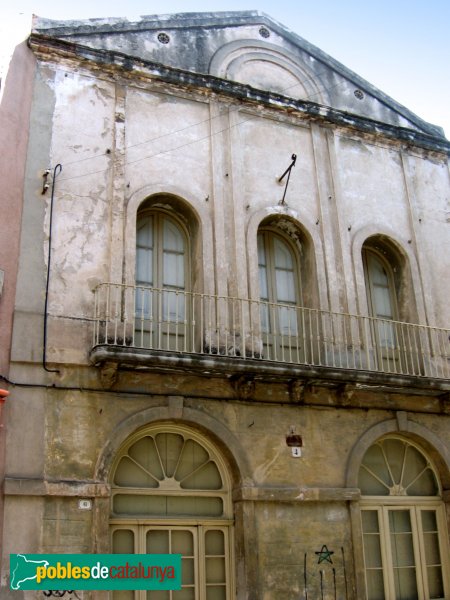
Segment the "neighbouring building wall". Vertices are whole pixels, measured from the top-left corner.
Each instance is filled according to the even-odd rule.
[[[29,116],[32,100],[35,59],[24,42],[15,48],[7,73],[6,81],[2,81],[3,89],[0,98],[0,146],[2,150],[2,159],[0,163],[0,178],[3,183],[0,198],[0,375],[8,378],[9,372],[11,341],[18,266],[24,184],[25,165],[29,134]],[[0,403],[0,481],[4,476],[5,442],[8,425],[9,403],[14,400],[11,397],[3,407]],[[0,495],[0,539],[2,534],[3,518],[3,495]],[[0,378],[0,387],[7,387],[5,381]],[[2,556],[3,545],[0,543],[0,561]]]
[[[0,349],[0,373],[7,375],[9,366],[9,357],[17,271],[18,267],[25,166],[29,133],[28,123],[32,100],[35,60],[25,42],[15,48],[3,87],[0,108],[0,143],[4,150],[0,167],[3,184],[1,200],[0,239],[0,267],[2,271],[0,305],[1,338]]]

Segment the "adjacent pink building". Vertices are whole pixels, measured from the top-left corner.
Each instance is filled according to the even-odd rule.
[[[24,189],[24,178],[29,132],[29,119],[32,99],[33,74],[35,67],[35,60],[24,42],[15,48],[5,80],[1,82],[0,109],[0,145],[2,157],[0,164],[0,178],[3,182],[0,199],[0,388],[8,388],[9,366],[17,274],[19,259],[20,232]],[[8,401],[0,405],[0,478],[3,479],[4,468],[5,436],[8,414]],[[3,496],[0,494],[0,537],[3,523]],[[0,557],[3,548],[0,543]]]

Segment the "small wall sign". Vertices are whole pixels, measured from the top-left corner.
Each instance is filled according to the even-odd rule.
[[[89,499],[79,499],[78,502],[78,508],[81,510],[91,510],[92,508],[92,501]]]

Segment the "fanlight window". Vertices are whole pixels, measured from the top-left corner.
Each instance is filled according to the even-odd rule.
[[[182,555],[182,589],[171,591],[125,591],[112,593],[113,600],[232,600],[233,594],[232,549],[232,513],[229,477],[223,460],[212,445],[194,432],[177,425],[151,427],[133,436],[123,448],[116,462],[112,475],[111,546],[114,553],[174,553]]]
[[[359,474],[359,486],[363,495],[420,496],[436,496],[440,493],[437,480],[431,465],[425,456],[414,446],[400,439],[385,439],[374,444],[367,452],[364,457]]]
[[[224,501],[226,490],[221,473],[211,453],[197,441],[180,433],[174,432],[162,432],[154,434],[148,434],[130,445],[121,457],[114,474],[113,515],[129,515],[150,514],[154,516],[192,516],[201,515],[215,517],[223,516],[227,510]]]
[[[359,486],[363,495],[361,502],[361,515],[367,600],[445,600],[450,594],[448,547],[444,506],[440,496],[440,487],[432,464],[416,446],[399,438],[388,438],[377,442],[365,453],[359,472]]]

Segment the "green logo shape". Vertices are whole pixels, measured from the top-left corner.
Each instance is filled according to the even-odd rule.
[[[16,590],[181,590],[181,554],[14,554],[10,554],[10,589]]]

